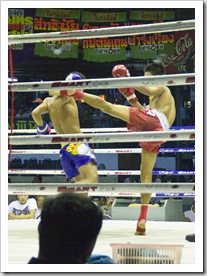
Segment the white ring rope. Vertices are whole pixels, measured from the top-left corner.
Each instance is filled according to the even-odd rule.
[[[10,45],[14,44],[31,43],[45,42],[52,41],[69,40],[74,39],[81,40],[79,39],[100,38],[113,37],[146,34],[151,33],[168,32],[188,30],[195,29],[195,20],[183,20],[185,21],[180,21],[160,23],[147,24],[132,26],[126,26],[106,28],[85,30],[71,31],[60,32],[40,33],[35,34],[13,35],[8,35],[8,44]]]
[[[91,143],[108,143],[129,142],[152,141],[175,140],[173,141],[191,140],[195,140],[195,130],[182,130],[178,131],[145,131],[141,132],[121,133],[113,133],[79,134],[71,135],[67,134],[55,135],[41,135],[13,136],[9,136],[9,145],[31,145],[44,144],[42,145],[49,144],[57,144],[74,142]]]
[[[169,184],[165,183],[120,183],[108,183],[86,184],[50,183],[17,183],[13,184],[9,183],[8,188],[8,193],[17,195],[18,194],[44,195],[52,194],[56,194],[60,192],[80,192],[96,193],[103,194],[109,196],[131,196],[129,197],[137,196],[137,193],[151,193],[162,192],[162,193],[175,191],[176,192],[189,192],[193,191],[194,183],[173,183]]]
[[[35,175],[39,174],[44,175],[65,175],[65,172],[62,170],[33,170],[15,169],[10,169],[9,171],[8,169],[8,174],[12,175],[17,174],[26,175],[31,174],[35,174]],[[121,170],[117,171],[113,170],[98,170],[98,175],[115,175],[113,176],[122,175],[126,176],[131,175],[140,175],[140,170]],[[162,171],[158,171],[158,174],[161,175],[172,175],[176,174],[181,175],[195,175],[195,171],[173,171],[166,170]]]
[[[65,90],[82,89],[86,90],[91,89],[103,89],[120,88],[129,87],[144,86],[152,86],[156,85],[171,86],[190,85],[195,84],[195,73],[189,73],[187,74],[175,74],[152,76],[147,76],[115,78],[90,79],[86,79],[74,81],[55,81],[33,82],[23,82],[8,84],[8,90],[15,92],[31,92],[38,91],[59,90]]]
[[[129,132],[129,131],[126,127],[118,128],[114,128],[110,127],[112,128],[82,128],[79,130],[83,133],[93,133],[110,132]],[[12,134],[27,133],[31,134],[32,133],[36,133],[37,131],[37,129],[13,129]],[[56,133],[55,129],[51,129],[51,134],[54,133]],[[11,131],[9,128],[8,131],[9,135],[11,132]]]
[[[47,154],[45,155],[50,154],[48,155],[55,154],[59,154],[60,149],[28,149],[30,150],[25,149],[21,149],[19,150],[11,150],[11,153],[8,149],[8,153],[21,155],[24,154]],[[123,148],[115,149],[109,148],[107,149],[93,149],[93,151],[95,154],[106,153],[116,153],[120,154],[137,153],[141,153],[143,149],[139,148]],[[180,149],[174,148],[162,148],[161,147],[160,152],[164,153],[181,152],[179,153],[186,152],[195,152],[195,148],[178,148]]]
[[[109,128],[82,128],[79,130],[83,133],[95,133],[112,132],[132,132],[125,127],[115,128],[111,127]],[[20,134],[25,133],[32,134],[37,132],[37,129],[35,128],[31,129],[13,129],[12,132],[12,134]],[[180,126],[179,130],[194,129],[196,128],[190,126],[186,126],[182,128],[182,126]],[[51,134],[56,134],[56,133],[55,129],[51,129]],[[11,129],[8,129],[8,134],[10,134],[11,133]],[[170,130],[175,130],[177,131],[179,129],[172,129]]]

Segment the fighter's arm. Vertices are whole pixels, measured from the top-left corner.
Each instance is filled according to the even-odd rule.
[[[51,98],[46,98],[43,102],[34,109],[31,114],[33,119],[37,125],[42,126],[43,126],[42,114],[48,113],[48,99],[49,99]]]
[[[37,126],[37,133],[38,135],[45,134],[49,134],[51,132],[51,128],[50,127],[42,118],[42,114],[48,113],[49,111],[48,106],[51,99],[52,98],[46,98],[42,103],[33,110],[31,115],[32,115],[33,120],[36,122]]]
[[[34,219],[36,210],[35,209],[31,209],[33,210],[30,210],[28,214],[22,215],[17,215],[10,213],[8,214],[8,218],[9,220],[18,219]]]
[[[134,88],[118,88],[118,90],[127,100],[131,105],[132,106],[137,108],[142,109],[143,107],[139,102],[137,97],[135,93],[134,92]],[[112,76],[115,77],[130,77],[130,74],[128,69],[123,65],[116,65],[112,70]]]
[[[165,90],[163,86],[138,86],[134,88],[141,93],[150,97],[151,96],[160,96]]]

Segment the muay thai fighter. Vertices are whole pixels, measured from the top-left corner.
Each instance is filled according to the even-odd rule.
[[[78,109],[76,102],[74,98],[69,96],[58,96],[54,96],[45,98],[43,102],[32,111],[32,116],[37,125],[37,135],[43,135],[48,134],[52,131],[50,127],[42,118],[42,114],[48,113],[54,128],[57,134],[79,134],[81,133],[79,120]],[[68,143],[60,145],[62,146],[60,153],[60,158],[62,167],[68,179],[73,179],[77,183],[98,183],[97,163],[96,158],[91,149],[89,145],[85,143]],[[67,81],[76,80],[80,80],[86,77],[78,72],[71,72],[66,78]]]

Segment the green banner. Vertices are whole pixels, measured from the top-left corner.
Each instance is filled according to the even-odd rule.
[[[132,59],[148,59],[154,58],[159,54],[165,53],[167,55],[172,55],[174,52],[174,34],[173,33],[169,34],[150,34],[134,36],[129,38],[105,38],[84,40],[83,43],[84,55],[83,59],[88,61],[101,62],[107,62],[123,60],[127,60],[128,57]],[[130,54],[127,58],[126,48],[128,44],[130,48]]]
[[[55,9],[43,8],[45,9],[38,8],[40,9],[36,9],[36,16],[39,17],[56,18],[65,18],[80,19],[80,10],[66,9]]]
[[[66,41],[56,42],[48,42],[43,44],[37,43],[35,45],[34,54],[40,56],[45,56],[53,58],[78,58],[78,41],[76,40],[71,40],[70,42]]]
[[[44,32],[67,31],[74,31],[80,29],[79,19],[80,15],[80,11],[63,10],[53,9],[36,9],[36,16],[34,19],[34,32]],[[67,40],[56,42],[57,41],[52,41],[44,43],[35,43],[34,55],[41,56],[53,58],[78,58],[78,40],[74,39],[75,40]]]
[[[36,129],[37,127],[36,123],[32,120],[26,119],[15,119],[13,123],[13,129]],[[10,129],[10,122],[8,122],[8,129]]]
[[[126,21],[126,12],[94,12],[82,11],[82,22],[88,22],[93,23],[91,22],[99,23],[104,22],[102,23],[113,22],[122,22]]]
[[[130,20],[134,20],[149,21],[164,21],[171,20],[175,19],[175,12],[159,11],[149,11],[135,10],[131,10],[130,13]]]

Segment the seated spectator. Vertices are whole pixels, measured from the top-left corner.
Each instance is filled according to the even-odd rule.
[[[195,202],[194,200],[190,210],[188,210],[184,212],[184,216],[183,221],[190,222],[195,222]]]
[[[108,197],[103,197],[99,196],[101,197],[92,197],[92,200],[99,206],[103,213],[103,217],[104,221],[106,219],[111,219],[111,210],[112,204],[114,200],[114,198]]]
[[[127,183],[137,183],[138,181],[138,180],[135,175],[131,175],[125,179],[124,182]]]
[[[48,197],[44,202],[41,215],[41,219],[38,227],[39,237],[39,251],[37,259],[34,257],[30,259],[29,264],[85,264],[87,263],[92,264],[103,263],[104,257],[101,255],[94,255],[94,260],[91,254],[96,242],[97,238],[102,226],[102,211],[88,198],[75,193],[61,193],[54,197]],[[108,256],[105,263],[116,263]]]
[[[45,201],[46,196],[40,195],[39,195],[35,197],[37,204],[38,209],[36,210],[35,215],[35,219],[36,219],[40,218],[43,205],[44,199]]]
[[[9,220],[14,219],[34,219],[35,217],[35,212],[37,209],[37,204],[35,199],[33,198],[29,198],[29,195],[17,195],[17,200],[16,200],[12,202],[8,205],[8,218]]]
[[[114,199],[113,197],[101,197],[101,210],[102,210],[104,215],[104,219],[111,219],[111,210]]]
[[[32,183],[42,183],[42,176],[40,175],[36,175],[33,180]]]

